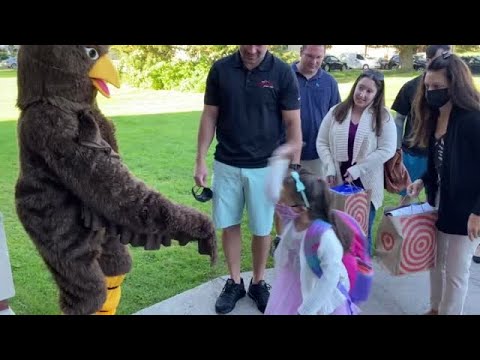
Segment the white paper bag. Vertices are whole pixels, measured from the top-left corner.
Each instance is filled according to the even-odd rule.
[[[278,156],[273,156],[275,157],[270,158],[268,163],[267,176],[265,182],[265,190],[267,198],[273,203],[275,204],[278,202],[283,185],[283,181],[288,171],[289,159]]]

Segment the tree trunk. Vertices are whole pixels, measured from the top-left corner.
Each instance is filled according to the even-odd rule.
[[[399,51],[400,61],[400,66],[403,71],[411,71],[413,68],[413,56],[416,52],[418,45],[398,45],[397,47]]]

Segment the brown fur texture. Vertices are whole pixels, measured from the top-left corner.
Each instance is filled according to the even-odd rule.
[[[60,290],[60,307],[65,314],[91,314],[100,309],[106,297],[105,276],[114,276],[126,273],[131,269],[131,258],[125,245],[142,246],[148,250],[170,245],[173,238],[182,245],[197,240],[199,253],[211,256],[212,263],[216,261],[217,252],[214,226],[208,216],[196,210],[173,203],[132,175],[119,156],[112,122],[105,118],[96,105],[96,91],[88,74],[95,62],[88,57],[84,45],[21,45],[18,57],[18,106],[21,112],[18,124],[18,139],[20,154],[20,172],[15,192],[17,213],[21,222],[50,270]],[[86,45],[96,49],[102,57],[108,50],[107,46]]]

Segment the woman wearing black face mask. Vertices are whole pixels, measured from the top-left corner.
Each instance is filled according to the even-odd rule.
[[[428,148],[428,164],[426,172],[421,179],[415,181],[407,190],[410,196],[417,196],[425,185],[429,205],[438,206],[437,235],[437,254],[436,267],[431,270],[431,309],[429,314],[462,314],[468,287],[469,273],[472,256],[480,241],[480,96],[473,83],[472,75],[466,64],[457,56],[447,51],[430,64],[425,74],[424,81],[419,87],[414,102],[416,120],[411,144]]]

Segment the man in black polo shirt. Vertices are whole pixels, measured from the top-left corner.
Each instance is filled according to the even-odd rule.
[[[292,146],[297,150],[292,162],[299,163],[302,140],[301,135],[299,92],[297,81],[291,67],[267,51],[267,45],[240,45],[237,52],[214,63],[208,75],[203,111],[200,123],[195,173],[196,184],[205,188],[207,178],[206,155],[215,133],[218,142],[214,156],[213,175],[213,219],[217,229],[222,229],[222,243],[230,275],[215,305],[217,313],[225,314],[233,310],[238,300],[246,295],[244,284],[240,276],[241,248],[241,233],[240,226],[245,205],[248,213],[249,227],[252,234],[253,277],[248,289],[248,294],[255,302],[260,311],[264,312],[269,296],[269,287],[263,279],[271,241],[270,236],[273,220],[274,206],[267,199],[264,191],[267,162],[273,151],[280,145],[285,129],[287,144]]]
[[[397,127],[397,148],[402,148],[403,154],[403,160],[411,178],[412,182],[419,178],[425,173],[427,166],[427,149],[409,145],[409,139],[413,130],[413,126],[414,120],[413,116],[414,112],[412,107],[417,88],[420,82],[422,82],[424,75],[422,74],[404,84],[397,95],[391,108],[397,112],[395,119]],[[432,60],[441,55],[442,51],[450,51],[450,45],[429,45],[426,50],[426,65],[428,66]],[[402,197],[406,195],[405,190],[400,193]]]

